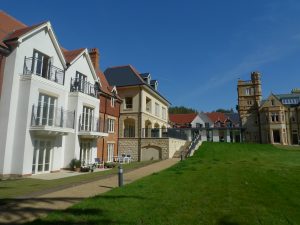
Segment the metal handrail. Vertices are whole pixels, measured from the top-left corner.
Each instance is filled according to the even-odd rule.
[[[89,82],[82,79],[76,78],[71,78],[70,91],[71,92],[81,92],[85,94],[87,94],[94,97],[97,97],[98,89],[97,85]]]
[[[64,70],[50,64],[51,63],[44,64],[43,60],[33,57],[25,57],[24,63],[23,74],[25,75],[29,75],[34,74],[62,85],[64,85],[65,74]]]
[[[39,106],[33,105],[32,108],[31,126],[33,127],[42,126],[51,126],[56,127],[69,128],[74,129],[75,115],[75,111],[71,111],[65,110],[61,107],[54,107],[49,105]]]
[[[96,118],[92,116],[87,115],[87,116],[81,114],[79,117],[79,124],[78,131],[83,132],[99,132],[108,133],[108,120],[105,120],[101,118]]]

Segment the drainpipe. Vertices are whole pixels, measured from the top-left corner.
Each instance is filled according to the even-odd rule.
[[[118,122],[117,137],[117,154],[119,157],[119,136],[120,122],[120,113],[121,101],[118,106]]]
[[[138,157],[140,162],[141,160],[141,136],[142,126],[141,128],[142,122],[142,117],[141,113],[142,114],[141,110],[142,96],[142,88],[143,87],[139,86],[139,93],[140,91],[139,98],[139,102],[138,119]]]
[[[106,115],[107,103],[107,99],[105,96],[105,100],[104,115],[104,121],[103,132],[105,132],[105,125],[106,125],[105,121]],[[102,152],[102,159],[104,162],[104,153],[105,141],[105,137],[103,137],[102,148],[103,149]]]

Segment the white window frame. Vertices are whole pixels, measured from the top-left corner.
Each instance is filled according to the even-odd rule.
[[[132,109],[133,107],[133,97],[125,97],[124,100],[124,109]],[[126,99],[128,99],[131,98],[131,107],[127,107],[127,104]]]
[[[115,98],[113,97],[111,97],[111,107],[114,108],[115,106]]]
[[[164,119],[165,121],[166,117],[166,108],[164,107],[162,107],[162,119]]]
[[[83,106],[83,109],[81,117],[81,130],[88,131],[90,131],[94,128],[92,127],[96,124],[92,124],[94,123],[94,108],[92,108],[88,106]]]
[[[246,88],[245,91],[246,96],[247,95],[251,95],[251,88]]]
[[[156,101],[155,106],[155,116],[159,117],[159,110],[160,112],[159,108],[159,105]]]
[[[113,162],[114,154],[114,143],[108,143],[107,146],[107,162]]]
[[[114,133],[115,121],[114,119],[108,119],[108,132],[110,133]]]

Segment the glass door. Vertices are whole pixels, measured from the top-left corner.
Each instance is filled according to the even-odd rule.
[[[39,98],[38,106],[37,111],[37,125],[52,126],[54,125],[55,112],[56,98],[51,96],[50,96],[40,93]]]
[[[92,163],[92,145],[90,141],[81,141],[80,144],[80,159],[82,163],[82,165],[87,165],[91,163]]]
[[[114,144],[112,143],[108,143],[107,148],[107,162],[113,162],[114,150]]]
[[[34,174],[48,172],[50,171],[51,158],[52,150],[52,145],[50,140],[35,140],[34,143],[33,161],[32,168],[32,174]]]

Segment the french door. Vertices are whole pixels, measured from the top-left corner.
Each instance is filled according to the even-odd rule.
[[[108,143],[107,146],[107,162],[113,162],[114,150],[114,144],[112,143]]]
[[[80,141],[80,159],[83,165],[85,165],[89,164],[93,162],[92,159],[92,145],[91,141],[85,140],[87,141],[84,140]]]
[[[34,143],[33,161],[32,168],[32,174],[43,173],[48,172],[50,171],[52,152],[52,141],[50,140],[45,140],[41,139],[39,140],[35,140]]]
[[[48,56],[36,50],[34,50],[33,56],[34,60],[32,66],[33,66],[32,70],[35,74],[43,77],[48,79],[49,69],[51,62],[51,58]]]
[[[55,112],[56,98],[51,96],[40,93],[39,97],[39,101],[38,104],[36,121],[37,125],[42,125],[53,126],[55,121],[54,120],[55,116]]]

